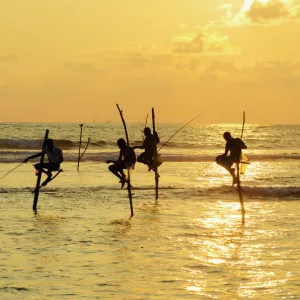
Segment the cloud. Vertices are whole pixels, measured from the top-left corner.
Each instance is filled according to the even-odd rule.
[[[248,11],[245,12],[245,14],[253,23],[256,22],[260,22],[284,18],[292,17],[293,15],[293,9],[290,7],[284,2],[278,0],[276,1],[270,1],[266,3],[263,3],[259,1],[254,1],[250,7]]]
[[[241,26],[262,25],[268,26],[273,25],[277,25],[283,22],[294,20],[300,17],[300,6],[294,4],[293,0],[244,0],[244,3],[241,9],[237,13],[233,13],[233,5],[229,4],[223,4],[218,8],[226,12],[225,13],[220,20],[214,21],[209,24],[208,27],[216,27],[220,26],[235,27]]]
[[[173,53],[203,53],[204,49],[204,38],[202,34],[200,33],[196,33],[198,34],[187,35],[174,37],[172,41],[174,45]]]
[[[235,72],[238,70],[234,63],[235,62],[227,62],[213,61],[209,67],[208,66],[207,72],[213,73],[214,72],[220,72],[218,71],[229,73]]]
[[[211,32],[203,28],[199,28],[197,33],[187,34],[186,35],[176,36],[172,38],[173,49],[173,53],[199,54],[210,55],[214,55],[219,54],[226,55],[239,54],[239,49],[232,47],[230,43],[227,35],[223,36],[218,35],[216,32]]]
[[[196,57],[191,57],[193,58],[188,61],[189,62],[183,63],[181,62],[176,64],[176,69],[179,71],[194,71],[198,70],[199,66],[201,66],[201,61],[195,58]]]
[[[127,65],[129,65],[135,67],[148,67],[161,68],[172,64],[172,55],[168,54],[160,53],[152,53],[140,51],[131,51],[129,52],[125,52],[120,56],[121,61]]]
[[[278,61],[256,62],[255,64],[248,66],[238,66],[233,62],[228,62],[214,61],[201,73],[201,78],[213,78],[216,80],[223,80],[231,82],[235,82],[251,84],[262,85],[261,84],[274,86],[275,84],[280,85],[282,84],[287,85],[300,84],[300,63],[295,64],[285,61]]]
[[[93,54],[86,55],[80,55],[81,58],[85,60],[93,60],[93,62],[105,67],[105,69],[117,68],[119,72],[123,68],[136,68],[157,69],[168,68],[173,64],[174,56],[173,54],[166,51],[162,52],[158,51],[154,45],[146,46],[140,44],[136,44],[127,50],[105,51]],[[83,66],[86,68],[91,68],[91,66]]]
[[[11,62],[18,61],[18,56],[17,56],[13,54],[10,55],[0,56],[0,63],[6,63]]]
[[[77,72],[81,72],[93,74],[105,74],[106,72],[105,70],[101,69],[95,67],[93,63],[81,62],[75,62],[77,63],[69,62],[65,62],[64,64],[64,68],[69,71]]]

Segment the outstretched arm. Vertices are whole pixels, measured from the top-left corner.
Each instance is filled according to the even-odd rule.
[[[37,158],[38,157],[42,155],[43,154],[43,150],[42,152],[40,152],[31,156],[30,156],[26,158],[25,158],[23,162],[26,163],[31,159]]]
[[[141,146],[134,146],[131,148],[136,149],[145,149],[145,139],[143,143]]]
[[[134,146],[131,148],[136,149],[142,149],[146,148],[142,145],[140,146]]]
[[[120,161],[121,161],[122,154],[120,150],[120,152],[118,160],[106,160],[106,163],[116,163]]]

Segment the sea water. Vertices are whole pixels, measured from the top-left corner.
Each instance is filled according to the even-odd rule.
[[[38,160],[34,160],[20,166],[0,180],[0,206],[1,210],[0,235],[0,299],[250,299],[300,299],[300,222],[299,218],[300,200],[299,160],[300,156],[300,125],[266,125],[246,124],[242,138],[248,147],[244,152],[250,161],[247,171],[241,178],[244,191],[245,223],[242,223],[239,198],[236,188],[231,186],[231,179],[228,173],[214,162],[215,157],[224,152],[225,141],[222,136],[224,131],[230,131],[234,137],[241,137],[241,125],[233,124],[188,125],[179,132],[165,145],[163,144],[184,124],[156,124],[161,143],[158,147],[164,161],[159,170],[159,199],[155,201],[154,176],[145,165],[137,163],[132,174],[134,216],[130,219],[130,210],[126,187],[122,189],[116,177],[108,171],[105,160],[118,158],[117,138],[125,137],[122,124],[84,124],[82,138],[83,144],[82,153],[89,136],[91,140],[77,170],[77,164],[80,128],[77,124],[0,123],[0,178],[22,162],[24,158],[40,151],[46,129],[56,145],[63,149],[65,161],[61,166],[64,172],[40,190],[37,212],[32,211],[33,193],[36,182],[33,165]],[[131,145],[141,145],[143,124],[128,124],[129,137]]]

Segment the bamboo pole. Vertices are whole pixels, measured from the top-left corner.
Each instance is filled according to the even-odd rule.
[[[155,154],[153,162],[154,163],[155,181],[155,199],[158,200],[158,190],[159,178],[157,164],[156,159],[157,161],[157,152],[156,139],[155,141]],[[152,118],[153,134],[156,138],[155,133],[156,132],[155,125],[155,117],[154,108],[152,108]]]
[[[239,196],[241,208],[242,218],[242,222],[244,225],[245,221],[245,212],[243,196],[243,190],[241,186],[240,177],[240,158],[237,163],[237,189]],[[243,136],[244,127],[245,123],[245,110],[243,113],[243,122],[241,134],[241,140]]]
[[[34,194],[33,210],[36,211],[37,207],[38,200],[39,194],[40,181],[41,181],[42,172],[41,170],[38,174],[37,179],[36,186]],[[45,148],[47,139],[48,139],[49,131],[47,128],[46,130],[43,145],[42,149],[44,149]],[[44,154],[42,154],[40,159],[40,163],[41,165],[44,161]]]
[[[77,171],[79,171],[79,164],[81,157],[81,148],[82,138],[83,124],[79,124],[80,128],[80,134],[79,147],[78,158],[77,167]]]
[[[127,171],[127,185],[128,195],[130,206],[131,216],[132,218],[134,214],[133,210],[132,195],[131,187],[130,176],[130,169],[128,166]],[[128,149],[129,147],[129,139],[126,124],[123,115],[122,111],[119,106],[120,105],[116,104],[117,107],[121,117],[123,125],[125,132],[127,144]]]
[[[239,163],[237,163],[237,189],[240,201],[241,208],[242,220],[243,225],[245,222],[245,211],[243,197],[243,190],[240,184],[239,166]]]

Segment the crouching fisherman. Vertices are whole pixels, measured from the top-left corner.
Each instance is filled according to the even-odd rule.
[[[128,146],[123,138],[119,138],[121,139],[118,139],[117,144],[120,149],[119,157],[117,161],[111,160],[107,160],[106,163],[112,163],[108,168],[114,175],[120,179],[119,183],[121,183],[121,188],[123,188],[125,184],[126,180],[126,176],[123,170],[131,168],[134,169],[134,168],[136,161],[136,156],[134,151],[133,148]]]
[[[242,149],[247,149],[247,147],[243,141],[239,138],[233,138],[229,132],[225,132],[222,137],[226,140],[225,153],[216,157],[216,163],[223,167],[229,172],[232,177],[233,181],[233,185],[237,184],[238,182],[237,177],[235,173],[235,168],[232,168],[232,167],[234,163],[236,164],[240,163],[240,159],[242,151]],[[228,152],[230,152],[229,154],[228,156]]]
[[[41,184],[44,186],[50,181],[51,181],[53,171],[59,171],[60,169],[60,165],[63,161],[63,153],[61,149],[55,146],[52,139],[47,139],[45,148],[40,152],[31,156],[27,157],[24,161],[24,163],[26,163],[31,159],[33,159],[41,156],[45,154],[47,155],[48,159],[48,163],[38,163],[34,165],[34,166],[36,170],[36,175],[38,175],[40,171],[46,174],[47,174],[47,179]]]
[[[145,127],[144,132],[145,138],[143,144],[140,146],[134,146],[133,149],[144,149],[145,151],[140,154],[137,159],[137,161],[142,163],[148,166],[148,171],[154,170],[154,159],[157,155],[157,146],[156,146],[160,141],[157,132],[151,133],[151,129],[149,127]],[[161,162],[156,166],[158,167],[162,162]]]

